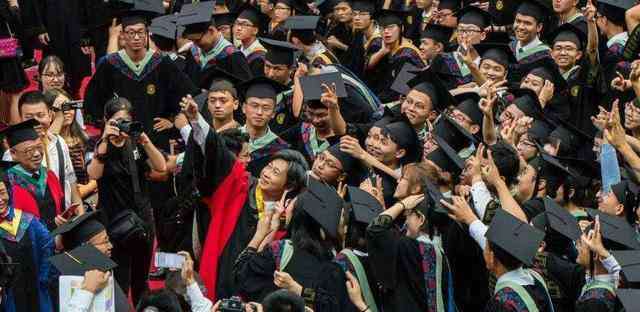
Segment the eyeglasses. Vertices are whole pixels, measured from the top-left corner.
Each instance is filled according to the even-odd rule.
[[[245,27],[255,27],[252,23],[248,22],[238,22],[237,20],[234,24],[234,26]]]
[[[325,153],[322,153],[317,156],[316,161],[322,162],[325,165],[332,169],[339,171],[343,169],[337,164],[331,160],[330,160],[326,157]]]
[[[464,33],[468,34],[477,33],[481,32],[481,30],[472,28],[457,28],[457,32],[460,33]]]
[[[576,52],[577,50],[576,48],[568,46],[553,46],[553,48],[552,48],[554,52],[570,52],[568,53]]]
[[[280,6],[276,6],[275,8],[274,6],[274,10],[291,10],[291,8],[287,7]]]
[[[365,11],[353,11],[353,15],[355,16],[364,17],[370,16],[370,13]]]
[[[63,79],[65,76],[65,74],[61,72],[59,73],[44,73],[43,72],[42,77],[50,80],[57,79]]]
[[[14,151],[25,155],[25,156],[30,157],[34,155],[37,151],[40,154],[42,154],[44,150],[44,148],[42,144],[38,144],[30,147],[25,148],[24,150],[20,150],[14,149]]]
[[[146,36],[146,30],[141,30],[143,31],[126,31],[124,32],[126,36],[132,39],[136,37],[142,38]]]

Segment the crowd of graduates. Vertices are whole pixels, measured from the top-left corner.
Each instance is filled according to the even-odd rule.
[[[107,311],[181,311],[452,312],[495,311],[640,312],[640,4],[633,0],[213,0],[0,0],[0,211],[0,312],[100,312],[95,301],[108,289],[113,295]],[[70,294],[61,281],[68,275],[82,277]],[[182,260],[175,267],[157,266],[166,255]]]

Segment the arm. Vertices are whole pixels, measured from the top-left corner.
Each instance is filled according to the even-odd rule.
[[[139,142],[142,146],[149,159],[148,159],[151,169],[155,171],[164,173],[166,170],[166,161],[164,156],[155,146],[147,136],[144,132],[139,138]]]
[[[105,129],[103,130],[103,134],[101,139],[98,143],[95,149],[93,158],[89,163],[87,167],[87,172],[90,178],[94,180],[99,180],[103,176],[105,163],[104,162],[108,156],[109,148],[110,147],[109,138],[113,136],[119,136],[120,132],[118,128],[114,126],[116,124],[115,120],[109,120],[105,125]]]
[[[498,194],[498,195],[502,209],[508,212],[525,223],[528,223],[526,215],[512,195],[510,190],[503,179],[501,178],[492,156],[491,150],[487,150],[487,158],[482,160],[482,178],[488,183],[494,186]],[[480,147],[484,150],[484,144]]]
[[[596,9],[592,2],[593,1],[589,1],[586,7],[585,15],[585,19],[587,23],[588,36],[587,47],[587,57],[590,63],[594,67],[598,65],[598,31],[595,19]]]
[[[494,121],[493,112],[493,106],[495,102],[495,95],[492,99],[488,99],[484,98],[480,100],[479,105],[484,114],[483,119],[483,126],[482,124],[483,132],[483,137],[484,141],[489,145],[494,145],[497,141],[497,136],[496,129]]]
[[[298,67],[294,75],[294,81],[292,99],[292,111],[295,118],[299,118],[302,108],[304,100],[304,93],[302,89],[300,81],[300,77],[307,74],[307,65],[302,63],[298,63]]]
[[[367,69],[370,70],[375,68],[389,53],[390,52],[388,48],[383,43],[383,47],[372,55],[371,56],[367,65]]]

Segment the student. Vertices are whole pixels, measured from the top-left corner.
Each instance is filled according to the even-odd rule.
[[[510,44],[511,49],[515,55],[518,65],[529,63],[550,56],[550,48],[539,39],[542,35],[545,21],[550,14],[550,8],[545,4],[538,0],[526,0],[520,4],[516,11],[514,24],[515,38]]]
[[[238,41],[240,45],[238,47],[245,57],[254,77],[264,75],[264,65],[266,49],[257,38],[264,24],[264,17],[256,8],[251,5],[247,5],[240,13],[234,23],[234,39]]]
[[[337,64],[340,62],[337,58],[322,42],[317,39],[317,34],[316,32],[320,18],[316,16],[293,16],[286,19],[284,26],[291,31],[291,33],[289,41],[301,50],[307,64],[311,67],[321,67],[322,65]]]

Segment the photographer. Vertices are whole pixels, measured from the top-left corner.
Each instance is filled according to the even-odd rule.
[[[153,219],[145,177],[145,173],[151,169],[158,172],[164,172],[166,168],[165,158],[140,129],[139,123],[131,122],[132,106],[127,99],[119,97],[110,100],[105,104],[104,113],[106,121],[102,137],[95,148],[94,156],[87,169],[90,178],[98,181],[99,199],[97,209],[102,211],[103,222],[115,244],[113,259],[119,264],[114,275],[126,294],[131,286],[133,303],[136,304],[142,293],[147,287],[147,275],[151,258],[153,230]]]

